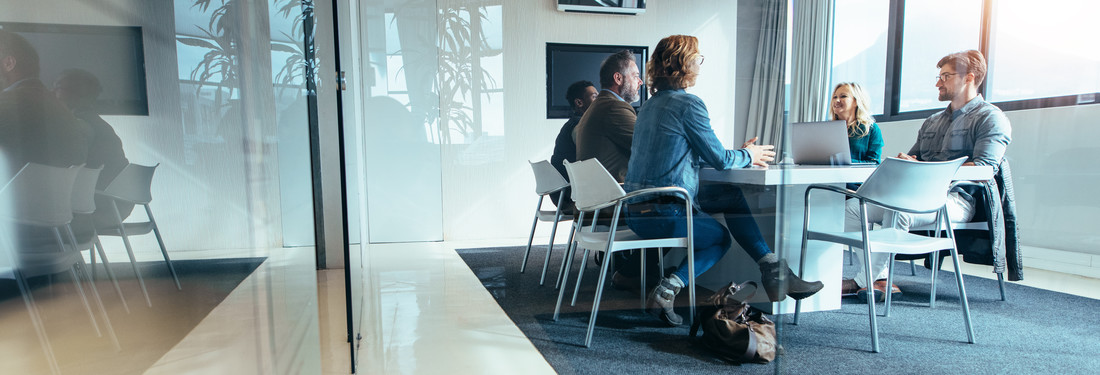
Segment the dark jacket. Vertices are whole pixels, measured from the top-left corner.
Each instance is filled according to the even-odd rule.
[[[999,171],[992,180],[982,182],[979,186],[966,189],[976,200],[976,212],[973,221],[985,221],[991,224],[992,231],[956,231],[958,250],[964,261],[976,264],[993,265],[995,273],[1004,273],[1007,269],[1008,281],[1023,281],[1022,253],[1019,244],[1019,233],[1011,171],[1008,161],[1004,160],[999,167]]]
[[[618,182],[624,182],[630,157],[634,128],[637,117],[635,110],[630,104],[618,98],[611,92],[605,90],[600,92],[583,116],[576,128],[576,160],[584,160],[595,158],[603,165]]]

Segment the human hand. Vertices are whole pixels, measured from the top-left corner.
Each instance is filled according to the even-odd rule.
[[[775,156],[774,147],[773,145],[756,145],[751,143],[756,141],[755,137],[744,145],[743,149],[748,150],[752,158],[752,165],[755,166],[767,167],[767,162],[774,161]]]
[[[751,145],[753,145],[758,139],[758,137],[753,137],[753,138],[747,141],[742,145],[741,149],[747,148]]]
[[[911,155],[908,155],[903,153],[899,153],[896,157],[903,160],[914,161],[918,161],[916,157]]]

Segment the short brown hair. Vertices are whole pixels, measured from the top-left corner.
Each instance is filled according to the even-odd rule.
[[[975,86],[980,86],[984,80],[987,70],[987,66],[985,58],[979,51],[973,50],[968,50],[950,54],[940,59],[935,67],[940,68],[950,63],[957,73],[964,74],[973,74]]]
[[[672,35],[661,40],[655,48],[648,65],[646,73],[651,95],[661,90],[672,89],[681,89],[694,86],[698,73],[689,70],[690,63],[699,55],[698,40],[695,36],[681,35]]]

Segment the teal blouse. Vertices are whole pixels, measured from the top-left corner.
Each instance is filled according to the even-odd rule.
[[[855,138],[849,135],[849,143],[852,162],[872,162],[877,163],[881,161],[882,157],[882,150],[884,143],[880,129],[876,123],[872,123],[869,132],[864,136],[859,138]]]

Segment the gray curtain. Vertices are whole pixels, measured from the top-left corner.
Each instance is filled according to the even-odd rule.
[[[764,10],[753,78],[747,124],[745,130],[745,141],[754,137],[759,137],[758,144],[778,144],[782,137],[785,95],[785,74],[787,19],[787,0],[765,0],[761,6]]]
[[[834,0],[793,0],[793,22],[790,101],[790,122],[822,121],[830,118],[828,113],[831,88],[832,45]]]

